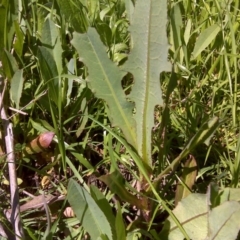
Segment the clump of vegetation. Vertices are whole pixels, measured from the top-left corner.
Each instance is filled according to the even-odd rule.
[[[139,0],[95,1],[91,0],[53,1],[38,0],[33,2],[3,2],[0,11],[4,19],[0,25],[1,94],[2,144],[1,152],[2,158],[1,179],[2,199],[8,198],[12,206],[10,210],[4,210],[2,216],[2,235],[14,239],[28,238],[33,239],[173,239],[230,239],[237,239],[239,230],[238,219],[240,208],[238,187],[240,170],[238,130],[239,126],[238,88],[239,66],[238,55],[239,3],[220,1],[200,2],[155,0],[149,1]],[[10,227],[8,214],[17,215],[19,210],[22,219],[17,218]],[[19,192],[21,208],[17,198],[14,203],[13,195],[17,197]],[[26,199],[26,194],[32,195],[32,200]],[[10,201],[9,183],[12,197]],[[3,208],[8,209],[8,202]]]

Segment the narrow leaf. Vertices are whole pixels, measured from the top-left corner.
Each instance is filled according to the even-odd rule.
[[[211,138],[215,132],[219,125],[219,118],[217,117],[213,117],[213,118],[203,124],[198,131],[183,150],[180,155],[180,158],[184,158],[188,153],[198,145],[205,142],[207,139],[209,142],[209,138]]]
[[[34,120],[30,118],[30,120],[32,127],[36,129],[38,131],[42,133],[45,132],[50,131],[54,132],[54,128],[45,120],[39,118],[39,119]]]
[[[175,206],[177,205],[179,201],[188,196],[191,192],[191,190],[195,182],[197,173],[197,163],[194,157],[192,155],[186,162],[184,166],[183,172],[181,178],[181,182],[178,183],[175,196]]]
[[[168,53],[168,44],[166,32],[167,16],[167,4],[166,0],[154,0],[150,1],[142,0],[137,0],[130,29],[133,44],[133,48],[125,67],[124,70],[132,73],[134,77],[134,84],[129,98],[136,104],[136,110],[135,119],[136,123],[137,145],[138,153],[147,164],[151,167],[151,132],[154,125],[154,109],[156,105],[163,105],[161,86],[160,88],[160,74],[161,72],[170,70],[170,64],[167,59]]]
[[[185,157],[199,144],[203,143],[208,139],[213,136],[214,132],[215,132],[219,125],[219,118],[217,117],[213,117],[213,118],[203,124],[198,131],[192,138],[189,142],[184,148],[177,158],[176,157],[170,165],[170,166],[165,169],[161,174],[160,173],[154,181],[156,185],[156,183],[158,183],[161,178],[166,174],[171,171],[174,171],[184,157]]]
[[[17,56],[21,56],[22,54],[24,43],[23,44],[24,36],[24,35],[20,27],[20,25],[18,21],[14,21],[16,36],[16,40],[14,44],[14,48],[16,52],[19,55]]]
[[[14,75],[11,81],[11,91],[10,89],[11,95],[11,99],[15,102],[17,110],[18,108],[19,110],[20,99],[22,95],[23,83],[24,83],[23,74],[23,70],[21,69],[22,70],[17,70]]]
[[[0,7],[0,14],[1,18],[0,25],[0,59],[2,59],[3,53],[3,49],[7,46],[5,45],[6,41],[6,36],[5,31],[6,33],[6,28],[7,24],[6,24],[8,17],[7,19],[8,10],[8,6],[6,5],[10,4],[8,1],[4,2],[2,1]]]
[[[204,50],[205,50],[208,45],[213,41],[220,30],[222,28],[218,27],[220,26],[216,24],[209,27],[202,32],[197,40],[193,51],[192,58],[194,59]]]
[[[124,222],[122,213],[120,204],[119,203],[118,201],[117,203],[117,214],[116,218],[115,227],[117,230],[117,240],[121,240],[126,239],[126,228]]]
[[[74,211],[74,212],[84,228],[89,234],[92,240],[93,239],[97,239],[102,235],[106,235],[107,236],[109,240],[113,240],[111,229],[111,227],[106,217],[94,200],[85,189],[81,187],[78,183],[71,179],[69,182],[68,187],[68,194],[67,196],[68,200]]]
[[[16,71],[18,70],[18,66],[16,61],[14,57],[13,57],[11,53],[6,50],[3,51],[2,64],[5,76],[9,79],[11,79]]]
[[[117,194],[121,199],[122,200],[127,202],[131,204],[131,205],[135,205],[139,208],[141,209],[145,209],[147,207],[143,205],[142,201],[135,196],[128,192],[125,187],[125,180],[118,171],[115,171],[110,174],[109,174],[99,177],[99,179],[105,183],[110,189],[113,193]]]
[[[170,14],[171,24],[172,32],[171,30],[172,36],[173,46],[175,51],[182,45],[181,36],[181,32],[183,24],[182,21],[182,16],[180,6],[181,8],[181,3],[177,3],[179,4],[175,4],[174,7],[172,7]]]
[[[83,7],[81,3],[80,4],[78,0],[64,1],[66,0],[57,0],[57,2],[62,13],[66,18],[72,25],[77,32],[86,32],[86,30],[89,24],[87,20],[86,15],[83,11]]]
[[[74,79],[68,78],[67,85],[68,83],[67,98],[67,102],[66,106],[67,105],[70,103],[71,95],[72,92]],[[75,62],[73,58],[71,58],[67,65],[68,71],[68,73],[71,77],[73,75],[70,75],[74,73],[74,66]]]
[[[44,82],[49,84],[49,95],[52,100],[55,101],[56,105],[58,104],[58,70],[53,56],[51,52],[48,48],[40,46],[39,47],[38,52],[37,56],[38,56],[39,65]]]

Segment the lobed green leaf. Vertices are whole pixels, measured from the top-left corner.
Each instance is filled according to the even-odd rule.
[[[136,3],[130,30],[132,40],[133,48],[128,60],[124,66],[124,70],[133,74],[134,80],[134,84],[129,97],[135,103],[136,109],[136,113],[134,117],[136,123],[137,145],[138,153],[149,166],[152,166],[151,153],[151,132],[154,125],[154,109],[156,105],[163,105],[162,94],[160,83],[160,73],[164,71],[169,71],[171,66],[167,59],[168,51],[168,42],[166,34],[167,14],[167,4],[165,0],[151,0],[153,1],[138,0]]]
[[[135,142],[136,138],[135,136],[134,121],[132,117],[133,105],[132,103],[128,102],[125,95],[121,85],[123,74],[118,68],[107,56],[106,52],[102,43],[95,29],[89,28],[87,33],[85,34],[74,33],[72,43],[77,50],[83,61],[88,68],[89,76],[88,75],[89,84],[92,90],[98,98],[104,99],[107,103],[110,110],[110,119],[113,126],[121,128],[128,142],[134,146],[136,146]]]

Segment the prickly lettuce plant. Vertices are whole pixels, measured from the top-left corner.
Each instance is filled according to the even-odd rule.
[[[171,71],[171,65],[167,59],[168,49],[168,42],[166,33],[167,17],[167,0],[155,0],[149,1],[137,0],[132,14],[129,10],[131,45],[131,49],[127,60],[121,68],[111,61],[106,52],[106,48],[101,41],[97,31],[93,28],[88,28],[87,33],[83,33],[74,32],[73,37],[72,44],[76,49],[82,62],[87,66],[88,70],[87,82],[97,98],[103,99],[106,103],[108,108],[108,116],[113,127],[121,129],[125,139],[124,145],[129,151],[139,170],[140,178],[138,191],[143,192],[147,192],[150,197],[152,191],[159,201],[162,201],[150,181],[150,177],[153,172],[152,165],[152,159],[151,132],[154,125],[154,110],[157,105],[163,106],[162,93],[160,83],[160,74],[164,71]],[[110,174],[101,178],[110,188],[114,192],[121,196],[126,201],[133,204],[135,202],[141,209],[146,220],[150,220],[151,213],[152,209],[147,196],[140,196],[140,202],[135,196],[131,195],[125,190],[123,185],[119,184],[120,178],[118,174]],[[174,165],[167,168],[165,173],[175,168],[178,164],[189,152],[197,144],[204,141],[209,138],[216,128],[218,123],[218,118],[213,118],[210,123],[206,123],[193,138],[179,156],[173,161]],[[122,87],[121,82],[123,78],[127,73],[131,73],[133,77],[133,84],[131,92],[127,95]],[[161,173],[154,182],[156,187],[162,176]],[[128,5],[133,2],[127,1]]]
[[[127,61],[121,69],[112,62],[107,56],[105,47],[101,41],[95,29],[90,27],[85,34],[74,33],[72,44],[77,50],[81,59],[86,64],[89,73],[88,78],[89,85],[97,97],[106,101],[109,109],[109,117],[113,126],[120,128],[129,144],[135,149],[142,160],[150,169],[152,165],[151,158],[151,130],[154,124],[154,109],[156,105],[163,105],[162,95],[159,78],[161,72],[170,70],[170,64],[167,59],[168,45],[166,33],[167,16],[166,15],[166,1],[153,1],[149,2],[138,0],[132,18],[130,30],[132,43],[132,49]],[[133,75],[134,83],[130,94],[126,95],[121,85],[121,80],[128,71]]]
[[[131,43],[132,47],[128,59],[123,66],[119,67],[108,58],[105,47],[101,41],[97,31],[93,28],[89,28],[87,33],[82,34],[75,32],[73,36],[72,44],[76,49],[79,54],[81,60],[88,67],[88,84],[97,97],[106,101],[108,108],[108,115],[113,127],[117,127],[121,129],[125,138],[130,146],[131,146],[140,158],[143,165],[142,170],[146,173],[141,178],[140,190],[143,190],[146,180],[152,173],[151,142],[151,131],[154,125],[154,108],[158,105],[163,105],[162,93],[160,85],[160,73],[164,71],[170,71],[171,66],[167,59],[168,49],[168,42],[166,34],[167,14],[165,0],[159,1],[145,1],[139,0],[136,3],[130,24]],[[131,73],[134,79],[132,89],[130,94],[126,95],[122,87],[121,82],[123,78],[127,73]],[[143,200],[143,206],[149,211],[147,202]],[[112,181],[112,176],[108,176],[111,180],[104,179],[107,184]]]

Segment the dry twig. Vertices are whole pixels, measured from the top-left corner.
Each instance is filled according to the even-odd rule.
[[[16,170],[15,158],[14,149],[13,134],[12,125],[8,119],[4,106],[3,101],[3,95],[5,87],[3,86],[4,82],[4,80],[2,76],[0,76],[0,87],[1,91],[0,95],[1,117],[4,130],[5,141],[8,166],[9,174],[10,189],[11,197],[11,202],[12,212],[10,217],[11,223],[13,227],[15,235],[16,236],[11,236],[11,239],[18,240],[22,239],[24,236],[23,229],[20,216],[19,197],[17,181]]]

